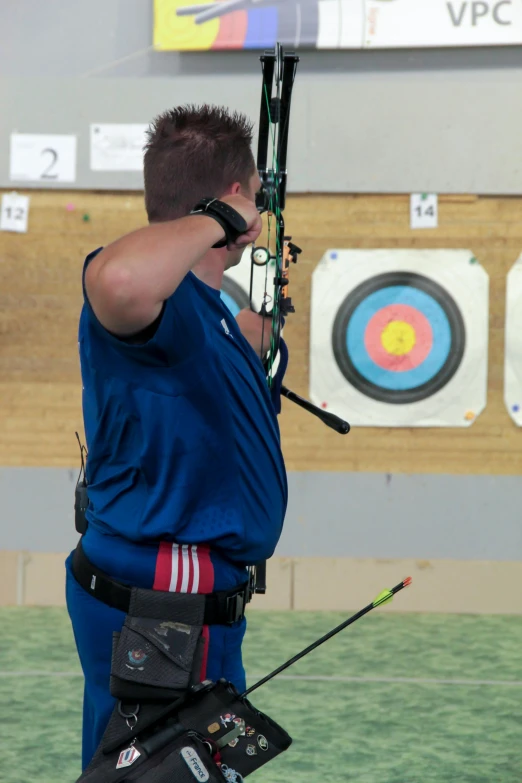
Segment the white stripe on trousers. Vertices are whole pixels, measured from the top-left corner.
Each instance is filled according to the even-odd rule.
[[[181,567],[181,584],[179,592],[184,593],[188,592],[190,572],[190,561],[192,561],[193,573],[193,580],[190,592],[196,594],[199,588],[199,578],[200,574],[199,567],[199,559],[196,545],[182,545],[181,552],[182,552]],[[179,544],[172,544],[171,559],[171,574],[169,590],[174,593],[178,582],[179,570]]]
[[[199,588],[199,558],[196,545],[191,546],[191,553],[193,568],[193,573],[194,575],[192,588],[191,593],[197,593]]]

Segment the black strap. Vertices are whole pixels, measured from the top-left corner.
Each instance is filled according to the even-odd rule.
[[[214,248],[220,248],[224,247],[230,242],[234,242],[238,237],[246,232],[247,228],[247,223],[240,214],[226,203],[214,198],[202,198],[192,210],[190,214],[205,214],[218,222],[223,229],[226,237],[212,246]]]
[[[81,538],[73,555],[72,566],[72,571],[76,580],[86,591],[105,604],[125,613],[129,612],[131,597],[132,587],[114,580],[89,561],[83,550]],[[233,590],[227,591],[219,591],[205,595],[204,625],[229,625],[244,618],[246,605],[251,597],[248,582]],[[183,595],[187,602],[201,600],[201,596],[189,594]]]

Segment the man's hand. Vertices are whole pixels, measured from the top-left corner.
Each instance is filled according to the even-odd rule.
[[[236,315],[236,321],[243,335],[254,349],[261,360],[262,360],[269,349],[272,324],[272,317],[264,317],[248,309],[243,309]]]
[[[247,231],[236,239],[236,241],[227,245],[227,250],[241,250],[256,240],[262,230],[262,220],[255,204],[243,196],[238,194],[223,197],[221,200],[229,205],[234,209],[243,217],[247,224]]]

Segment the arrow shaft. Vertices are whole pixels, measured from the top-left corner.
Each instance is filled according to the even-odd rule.
[[[368,613],[379,604],[372,602],[307,647],[246,690],[241,697],[245,697],[287,669],[298,661],[329,640],[353,623]],[[410,583],[406,580],[388,591],[393,595]]]

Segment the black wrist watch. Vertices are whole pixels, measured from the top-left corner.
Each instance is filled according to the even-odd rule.
[[[202,198],[191,211],[190,214],[205,214],[217,221],[221,226],[225,233],[225,238],[212,246],[214,248],[219,248],[227,246],[229,242],[234,242],[240,235],[245,233],[247,229],[247,223],[239,213],[227,204],[215,198]]]

